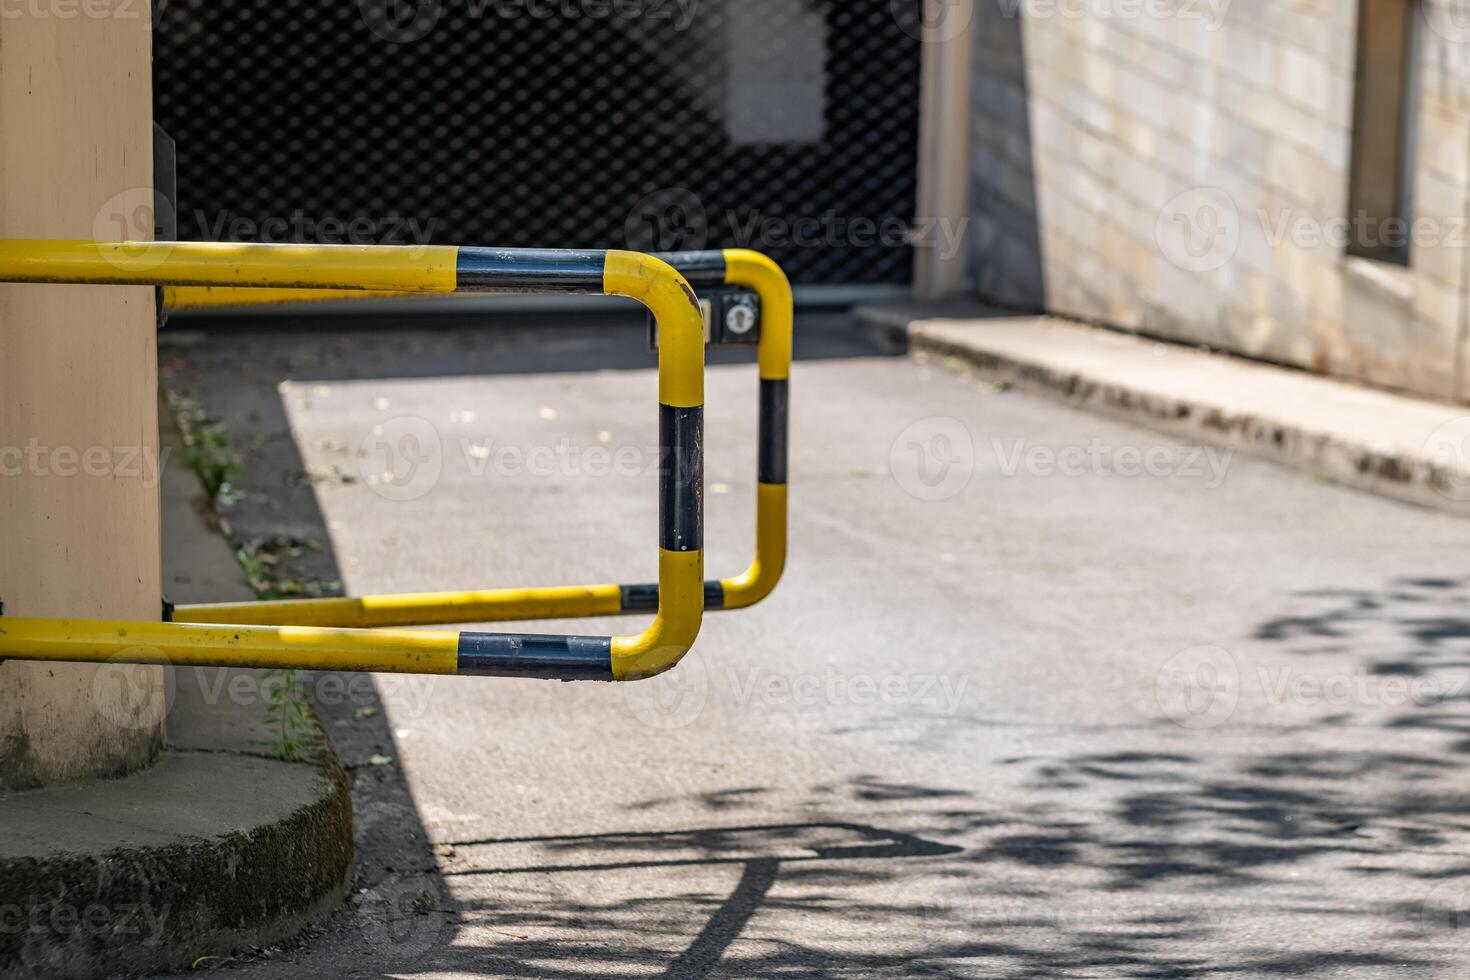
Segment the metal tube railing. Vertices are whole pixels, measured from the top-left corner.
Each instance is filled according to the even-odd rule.
[[[687,652],[699,632],[703,609],[703,455],[704,347],[702,318],[696,297],[684,277],[657,257],[622,251],[573,251],[407,246],[345,246],[0,240],[0,282],[84,283],[277,289],[379,290],[436,293],[502,291],[600,293],[637,299],[653,313],[660,326],[659,387],[662,466],[660,485],[659,595],[654,622],[639,635],[602,637],[454,632],[409,632],[272,625],[160,623],[0,617],[0,659],[274,667],[634,681],[670,669]]]
[[[793,342],[793,301],[790,283],[776,262],[758,252],[741,249],[660,254],[694,286],[736,286],[755,290],[762,303],[758,353],[760,385],[755,557],[740,575],[704,583],[705,609],[737,609],[752,606],[773,592],[782,575],[786,558],[788,525],[788,394]],[[171,613],[177,622],[356,627],[424,626],[457,623],[588,617],[649,612],[659,607],[660,585],[595,584],[586,586],[468,591],[419,594],[178,605]],[[177,287],[165,291],[171,310],[349,298],[380,299],[415,295],[407,291],[371,292]]]

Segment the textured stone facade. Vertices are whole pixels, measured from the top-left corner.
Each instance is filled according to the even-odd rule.
[[[1417,82],[1407,118],[1418,121],[1411,140],[1412,226],[1374,229],[1412,237],[1408,266],[1348,255],[1358,0],[975,0],[976,54],[972,95],[971,274],[980,295],[1436,397],[1470,399],[1465,350],[1470,303],[1470,5],[1463,0],[1417,0]]]

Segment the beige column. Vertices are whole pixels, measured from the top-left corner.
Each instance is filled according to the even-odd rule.
[[[970,109],[976,4],[991,0],[924,0],[924,15],[920,31],[922,47],[922,82],[917,209],[921,239],[915,243],[914,291],[917,299],[928,302],[959,296],[966,292],[966,256],[963,237],[968,225]]]
[[[145,287],[0,285],[0,594],[6,615],[159,619],[160,593],[155,318],[153,291]],[[151,237],[152,181],[150,32],[147,0],[34,0],[0,6],[0,237]],[[122,773],[154,762],[163,738],[160,668],[0,663],[0,787],[22,787]]]

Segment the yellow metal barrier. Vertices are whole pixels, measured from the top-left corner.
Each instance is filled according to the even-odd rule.
[[[245,245],[206,243],[102,243],[82,241],[0,240],[0,282],[92,283],[237,288],[405,291],[432,293],[503,291],[597,293],[635,298],[652,311],[660,326],[659,381],[663,466],[660,482],[659,602],[653,623],[639,635],[605,637],[452,632],[402,632],[273,625],[156,623],[0,617],[0,659],[272,667],[534,677],[568,680],[636,680],[669,670],[688,651],[698,633],[703,613],[703,323],[697,300],[685,278],[657,257],[622,251],[577,251],[398,246]]]
[[[740,249],[665,254],[660,256],[696,286],[736,286],[754,290],[761,300],[762,315],[758,353],[760,386],[759,452],[754,559],[742,574],[704,583],[705,609],[737,609],[751,606],[772,593],[783,573],[787,547],[788,392],[793,340],[793,297],[788,279],[776,263],[761,253]],[[172,610],[177,622],[350,627],[379,627],[586,617],[646,612],[659,608],[660,585],[595,584],[586,586],[488,590],[398,595],[181,605]],[[423,291],[378,291],[173,287],[165,293],[170,310],[355,298],[378,299],[423,295]]]

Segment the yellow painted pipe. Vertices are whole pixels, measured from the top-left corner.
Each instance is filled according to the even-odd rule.
[[[599,291],[638,300],[654,314],[664,341],[659,354],[660,403],[690,418],[689,445],[666,447],[703,460],[698,422],[704,399],[703,317],[692,289],[675,269],[656,257],[624,251],[590,253],[383,246],[228,245],[183,243],[108,243],[38,240],[0,240],[0,281],[285,288],[439,291],[505,289],[532,291]],[[301,626],[120,622],[0,617],[0,659],[246,666],[634,680],[659,674],[676,664],[697,638],[703,611],[702,489],[687,472],[667,477],[687,482],[668,487],[694,506],[668,518],[691,524],[664,530],[666,538],[688,543],[687,550],[660,549],[659,605],[654,621],[640,635],[611,638],[432,632],[386,632]]]
[[[370,627],[591,617],[639,610],[623,604],[619,585],[594,585],[578,587],[550,587],[339,598],[180,605],[173,613],[177,621]],[[724,249],[725,284],[751,289],[761,300],[762,319],[758,354],[760,379],[769,383],[789,380],[793,352],[794,303],[790,282],[778,264],[762,253],[744,249]],[[755,556],[742,574],[718,581],[722,609],[740,609],[755,605],[774,591],[783,573],[787,554],[788,496],[786,483],[759,483],[757,488]],[[179,287],[165,290],[170,310],[310,301],[314,299],[381,299],[420,295],[406,292],[321,291],[294,289]],[[690,352],[682,350],[676,357],[687,360]]]
[[[0,282],[28,282],[293,288],[451,293],[457,289],[458,248],[449,246],[388,246],[147,242],[103,242],[56,240],[0,240]]]
[[[754,289],[761,301],[762,321],[758,352],[759,376],[763,382],[775,382],[785,386],[789,379],[793,358],[794,312],[793,294],[788,278],[778,264],[763,254],[745,249],[725,250],[726,284]],[[783,461],[782,483],[758,483],[756,510],[756,551],[752,562],[740,576],[721,580],[725,609],[749,608],[771,594],[782,576],[786,562],[789,515],[788,493]],[[781,441],[784,452],[785,435],[783,430]],[[780,423],[784,428],[786,421],[783,413]]]
[[[530,588],[272,601],[250,601],[176,606],[173,611],[174,622],[219,623],[369,628],[548,619],[616,615],[622,611],[621,588],[616,584],[575,587]]]
[[[73,661],[438,674],[457,673],[459,633],[442,631],[321,629],[312,627],[242,626],[5,617],[0,617],[0,658],[46,661]]]

